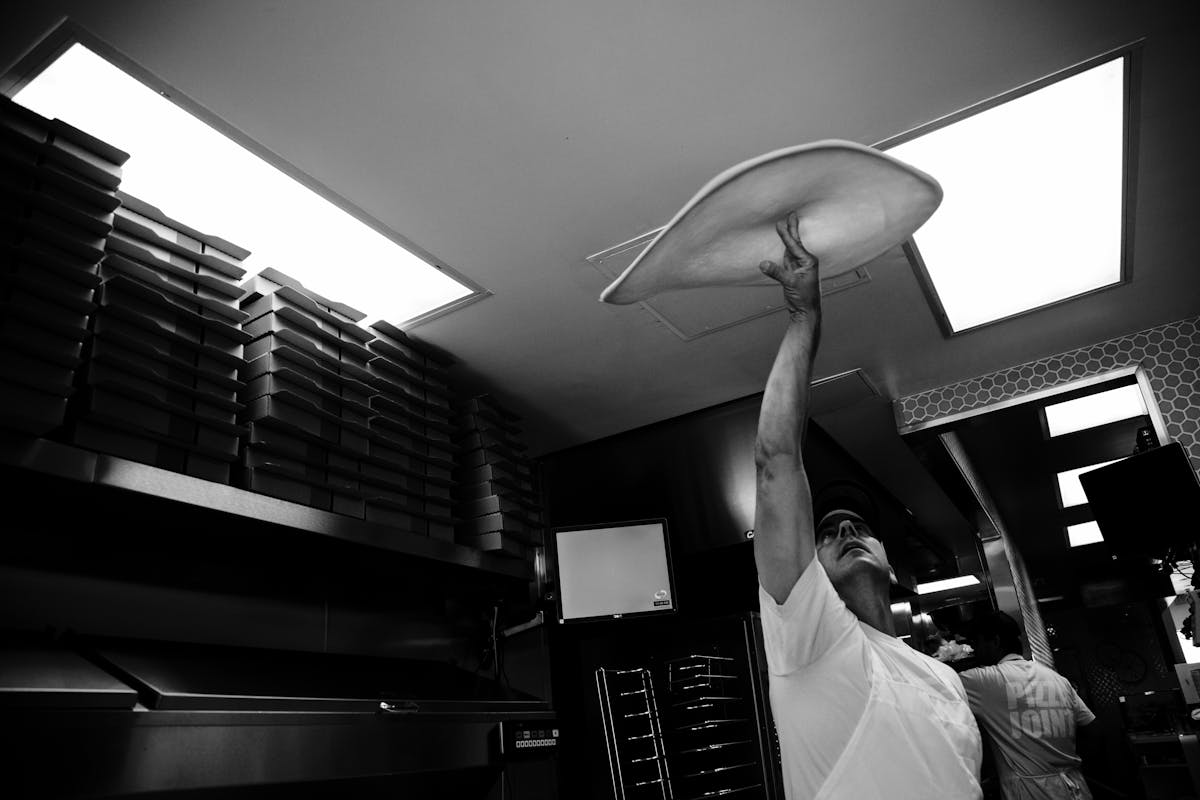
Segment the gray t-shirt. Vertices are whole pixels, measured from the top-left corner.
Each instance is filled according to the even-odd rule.
[[[1081,762],[1075,747],[1076,726],[1090,724],[1096,717],[1086,706],[1068,680],[1044,665],[1009,654],[994,666],[971,669],[959,674],[972,709],[989,735],[1002,782],[1009,775],[1028,776],[1043,775],[1078,768]]]

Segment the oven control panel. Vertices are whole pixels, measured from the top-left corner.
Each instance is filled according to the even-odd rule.
[[[557,750],[560,733],[556,718],[537,720],[504,721],[499,724],[499,748],[502,755],[509,757]]]

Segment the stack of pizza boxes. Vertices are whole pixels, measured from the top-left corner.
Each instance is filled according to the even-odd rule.
[[[525,559],[532,559],[531,547],[542,544],[543,514],[535,484],[533,465],[525,453],[526,445],[521,442],[520,417],[504,407],[490,395],[484,394],[466,400],[458,405],[456,442],[462,449],[457,460],[456,516],[460,519],[457,529],[458,542],[484,550]]]
[[[280,271],[268,267],[244,282],[240,308],[249,316],[242,329],[249,335],[241,377],[245,384],[241,397],[245,405],[242,420],[247,428],[241,460],[241,487],[252,491],[360,519],[365,516],[365,493],[359,467],[370,452],[371,399],[375,393],[367,366],[373,355],[364,345],[372,337],[359,323],[364,314],[348,306],[320,296]]]
[[[83,356],[83,347],[100,282],[99,267],[119,202],[116,191],[127,154],[60,121],[46,119],[0,95],[0,426],[37,437],[59,431],[65,420],[68,403]]]
[[[370,458],[363,463],[364,478],[369,488],[366,511],[368,520],[389,524],[449,542],[454,541],[454,521],[452,516],[453,460],[458,449],[452,442],[451,405],[454,396],[449,386],[448,371],[454,360],[434,348],[414,338],[390,323],[379,321],[368,327],[374,338],[366,345],[374,356],[369,365],[377,393],[372,399]]]
[[[165,215],[160,209],[120,192],[121,206],[115,211],[114,226],[107,240],[86,356],[70,411],[69,440],[79,446],[220,483],[229,483],[243,429],[238,423],[240,372],[247,335],[240,328],[247,315],[238,308],[239,280],[246,272],[239,264],[249,252],[222,239],[198,231]]]

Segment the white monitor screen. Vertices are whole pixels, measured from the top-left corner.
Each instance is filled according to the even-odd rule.
[[[622,617],[628,615],[675,611],[675,600],[665,520],[650,520],[637,522],[556,529],[554,533],[559,590],[560,621]]]

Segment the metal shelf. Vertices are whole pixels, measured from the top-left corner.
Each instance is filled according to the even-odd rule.
[[[283,500],[124,459],[48,440],[0,432],[0,464],[50,476],[102,486],[226,514],[260,523],[267,523],[417,558],[432,560],[525,581],[533,580],[533,566],[525,561],[500,557],[479,550]]]
[[[707,654],[691,654],[689,655],[670,659],[665,662],[667,664],[673,664],[701,659],[709,661],[721,661],[731,663],[736,660],[731,657]],[[685,665],[679,668],[683,670],[701,669],[705,665]]]
[[[693,773],[685,775],[685,777],[702,777],[732,770],[758,766],[756,761],[750,761],[741,763],[729,765],[725,765],[697,771]]]
[[[762,783],[755,783],[749,785],[732,788],[725,788],[709,791],[697,796],[694,800],[708,800],[708,798],[722,797],[761,788]]]
[[[715,751],[730,747],[752,744],[752,740],[748,739],[744,739],[735,741],[711,744],[685,749],[680,751],[681,754],[688,754]]]
[[[719,702],[740,702],[743,698],[739,696],[721,695],[706,695],[692,698],[671,704],[673,708],[693,707],[700,703],[706,703],[713,704]]]
[[[748,722],[748,719],[740,718],[731,718],[729,719],[714,719],[695,724],[679,726],[674,729],[682,732],[689,732],[716,728],[721,726]]]

